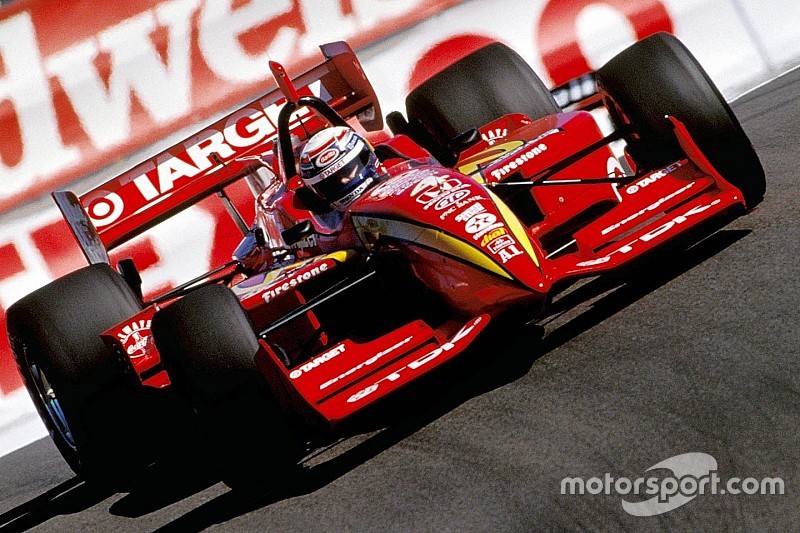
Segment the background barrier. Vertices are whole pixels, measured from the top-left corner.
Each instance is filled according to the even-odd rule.
[[[548,83],[556,86],[597,67],[632,41],[658,31],[672,31],[686,43],[729,99],[800,61],[800,4],[794,0],[772,0],[768,4],[742,0],[346,0],[324,2],[316,0],[141,0],[103,5],[87,0],[57,3],[52,0],[22,0],[0,9],[0,266],[0,305],[5,309],[19,297],[86,263],[46,194],[54,188],[73,188],[81,193],[103,179],[126,170],[158,146],[171,143],[220,112],[265,90],[268,83],[266,57],[285,62],[294,74],[321,60],[316,45],[341,38],[355,46],[386,112],[404,109],[403,100],[409,89],[451,61],[493,40],[503,41],[518,51]],[[225,262],[239,237],[220,205],[210,200],[147,232],[115,254],[134,258],[150,291],[161,290]],[[23,389],[8,348],[4,313],[0,324],[0,455],[44,434]],[[231,194],[248,217],[252,212],[252,198],[243,186]]]

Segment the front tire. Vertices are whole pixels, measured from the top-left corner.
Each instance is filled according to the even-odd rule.
[[[650,169],[660,168],[684,156],[670,123],[664,115],[673,116],[685,124],[694,141],[717,171],[743,193],[747,207],[752,208],[762,200],[766,189],[764,170],[752,145],[733,112],[703,68],[685,46],[675,37],[666,33],[658,33],[634,44],[613,58],[597,71],[597,82],[614,124],[625,131],[629,154],[641,165]]]
[[[295,468],[304,451],[301,440],[291,427],[285,415],[280,409],[261,373],[255,365],[254,358],[259,346],[248,317],[231,290],[221,285],[213,285],[198,289],[158,312],[151,323],[154,339],[173,384],[178,387],[194,411],[225,483],[236,490],[271,484]]]
[[[71,273],[24,297],[7,310],[7,329],[15,360],[28,390],[57,447],[76,474],[85,480],[115,485],[137,473],[152,461],[148,433],[144,429],[148,425],[147,409],[132,369],[107,349],[100,337],[100,333],[141,311],[141,303],[123,279],[106,264],[96,264]]]
[[[548,89],[529,65],[513,50],[501,43],[493,43],[468,55],[434,75],[412,91],[406,98],[406,106],[409,123],[422,125],[440,146],[448,147],[456,136],[472,128],[478,128],[507,114],[521,113],[535,120],[561,111]]]

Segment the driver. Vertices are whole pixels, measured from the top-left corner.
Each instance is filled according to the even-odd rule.
[[[339,126],[325,129],[313,135],[302,149],[300,157],[300,176],[304,184],[324,205],[337,212],[342,212],[372,186],[377,183],[379,161],[368,141],[350,128]]]
[[[285,189],[277,185],[279,181],[273,181],[274,187],[263,190],[257,200],[258,224],[266,234],[273,259],[265,261],[271,265],[354,246],[351,235],[341,232],[347,208],[369,189],[379,182],[379,161],[369,142],[349,127],[336,126],[327,128],[312,135],[302,147],[298,146],[293,151],[299,150],[299,174],[304,186],[295,192],[303,195],[299,198],[304,209],[299,212],[293,209],[287,211],[283,205]],[[314,232],[294,243],[286,244],[281,231],[300,224],[306,209],[314,225]],[[253,263],[258,269],[264,260],[259,255]],[[293,148],[300,139],[292,137]]]

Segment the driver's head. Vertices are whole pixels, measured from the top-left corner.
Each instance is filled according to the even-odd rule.
[[[300,156],[300,176],[306,186],[310,189],[323,201],[334,209],[343,210],[357,199],[371,186],[376,182],[378,161],[376,155],[367,141],[350,128],[337,126],[325,129],[313,135],[305,145]]]

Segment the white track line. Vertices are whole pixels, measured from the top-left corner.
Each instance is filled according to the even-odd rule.
[[[733,103],[742,98],[756,91],[780,78],[789,74],[796,70],[800,69],[800,65],[797,65],[782,72],[746,91],[738,95],[731,100],[730,103]]]

